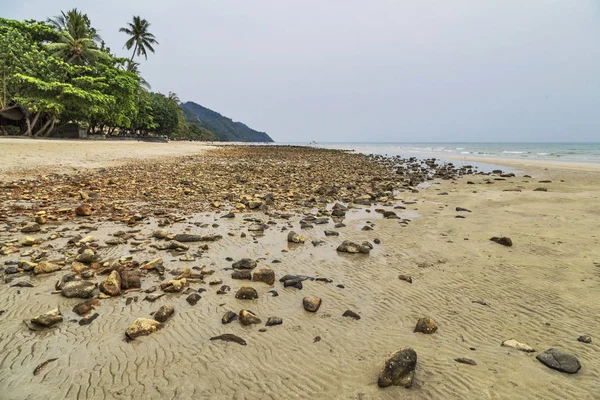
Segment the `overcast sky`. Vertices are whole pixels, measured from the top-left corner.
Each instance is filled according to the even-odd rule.
[[[177,0],[36,0],[18,1],[2,0],[0,16],[17,19],[44,19],[76,6],[86,13],[114,53],[128,54],[122,47],[127,37],[117,30],[137,14],[148,20],[160,44],[140,68],[155,91],[178,93],[182,101],[191,100],[269,134],[277,141],[546,141],[600,141],[600,0]]]

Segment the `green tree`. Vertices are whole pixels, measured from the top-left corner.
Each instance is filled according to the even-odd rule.
[[[83,37],[81,38],[75,38],[68,30],[64,30],[59,33],[59,41],[56,43],[47,44],[46,46],[53,56],[64,60],[70,64],[92,64],[97,60],[102,58],[107,59],[108,55],[97,47],[94,41],[90,38]]]
[[[152,45],[159,44],[153,34],[148,31],[150,24],[146,19],[142,19],[138,16],[133,16],[133,23],[128,23],[126,27],[120,28],[120,32],[126,33],[130,37],[125,44],[125,47],[129,50],[134,49],[130,60],[133,61],[134,57],[143,55],[147,60],[147,52],[148,50],[154,53],[155,51]]]

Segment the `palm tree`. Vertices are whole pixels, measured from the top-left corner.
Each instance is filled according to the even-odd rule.
[[[95,43],[92,39],[87,37],[77,38],[72,35],[68,30],[62,30],[59,35],[59,42],[45,45],[51,52],[54,57],[61,58],[70,64],[89,64],[94,62],[99,58],[108,58],[107,54],[97,48]]]
[[[152,45],[154,44],[158,44],[153,34],[148,31],[150,24],[146,19],[142,19],[138,16],[133,16],[133,23],[128,23],[127,26],[118,30],[125,33],[130,36],[124,46],[129,50],[133,47],[133,51],[131,61],[133,61],[134,57],[144,55],[147,60],[147,50],[150,50],[153,54],[155,51]]]
[[[151,86],[141,75],[139,69],[139,63],[130,60],[130,61],[127,62],[127,71],[135,74],[139,77],[141,86],[148,90],[151,90]]]
[[[61,15],[50,18],[46,21],[57,30],[60,31],[68,31],[71,36],[76,39],[87,38],[91,39],[95,42],[99,42],[102,40],[95,29],[91,28],[91,24],[87,15],[77,10],[77,8],[74,8],[66,12],[61,11]]]
[[[180,102],[180,100],[177,94],[173,92],[169,91],[168,98],[169,100],[175,102],[173,103],[179,104]]]

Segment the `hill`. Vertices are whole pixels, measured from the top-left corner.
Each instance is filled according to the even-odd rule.
[[[210,131],[215,134],[218,140],[223,141],[250,142],[273,142],[272,138],[264,132],[257,131],[252,129],[240,122],[236,122],[214,111],[193,102],[187,102],[179,104],[182,110],[186,121],[196,124]]]

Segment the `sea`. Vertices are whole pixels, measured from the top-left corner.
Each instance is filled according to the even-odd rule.
[[[349,143],[310,142],[312,143],[293,143],[317,147],[352,150],[358,153],[408,157],[429,158],[434,157],[443,162],[452,162],[456,165],[477,165],[481,171],[488,172],[493,169],[508,170],[488,160],[498,159],[500,163],[502,159],[533,160],[600,164],[600,143],[477,143],[473,142],[461,143]],[[477,158],[487,159],[484,162],[475,161]],[[461,158],[470,158],[462,161]]]

